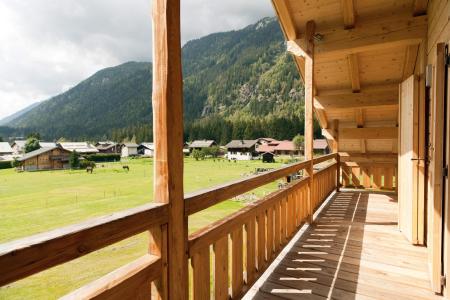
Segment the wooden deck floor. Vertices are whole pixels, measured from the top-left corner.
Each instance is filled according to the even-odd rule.
[[[397,227],[397,204],[396,195],[366,192],[346,191],[335,195],[317,218],[315,223],[304,232],[285,256],[278,263],[269,275],[263,276],[245,298],[264,299],[420,299],[442,299],[430,291],[427,267],[426,248],[413,246],[402,236]]]

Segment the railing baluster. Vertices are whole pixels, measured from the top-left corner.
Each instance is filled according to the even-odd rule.
[[[237,299],[240,295],[242,291],[243,285],[243,230],[242,226],[240,226],[231,233],[232,244],[232,280],[231,278],[232,284],[232,298]]]
[[[201,300],[210,298],[210,251],[209,246],[200,249],[194,254],[192,259],[193,277],[193,296],[195,300]]]
[[[280,201],[277,201],[275,205],[275,224],[274,228],[275,232],[274,236],[275,240],[274,239],[275,245],[275,251],[278,252],[280,248],[281,244],[281,227],[280,229],[281,223],[281,206]]]
[[[267,260],[270,261],[272,257],[274,251],[273,234],[274,231],[273,226],[273,216],[274,212],[273,211],[273,207],[270,207],[267,211],[267,256]]]
[[[226,300],[229,298],[228,287],[228,235],[226,235],[214,243],[214,264],[215,268],[214,272],[215,274],[214,278],[214,282],[215,290],[214,291],[216,300]]]
[[[258,227],[258,271],[261,272],[265,267],[265,255],[266,247],[265,242],[266,238],[265,233],[265,212],[261,212],[257,217]]]
[[[253,216],[251,216],[249,221],[246,224],[247,250],[247,264],[246,269],[247,273],[246,284],[249,285],[253,283],[255,279],[256,271],[256,218]]]

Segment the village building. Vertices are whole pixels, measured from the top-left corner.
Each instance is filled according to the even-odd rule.
[[[300,155],[301,151],[301,149],[297,149],[292,141],[285,140],[283,141],[272,140],[269,143],[258,146],[257,151],[260,153],[264,153],[268,152],[272,153],[277,156],[282,155],[287,155],[291,156]]]
[[[274,154],[270,152],[266,152],[261,154],[262,162],[265,163],[271,163],[275,162],[274,155]]]
[[[9,144],[8,142],[0,142],[0,156],[8,155],[12,155],[13,154],[13,150]]]
[[[138,148],[138,154],[144,156],[149,157],[153,157],[154,155],[154,144],[152,143],[141,143]]]
[[[56,147],[57,145],[57,143],[53,142],[46,142],[40,141],[39,144],[41,148],[49,148]]]
[[[94,154],[99,153],[99,150],[93,145],[87,142],[62,142],[58,144],[62,147],[62,148],[71,152],[76,151],[77,153],[84,154]]]
[[[110,154],[120,154],[121,149],[120,144],[110,141],[104,141],[102,142],[97,142],[95,145],[95,146],[99,152],[99,153]]]
[[[140,146],[135,143],[123,143],[121,146],[121,157],[128,157],[137,156],[138,154],[138,147]]]
[[[210,148],[218,145],[217,144],[214,140],[196,140],[189,144],[189,149],[191,153],[194,150],[201,150],[205,148]]]
[[[314,139],[313,144],[313,149],[315,154],[322,154],[322,155],[330,153],[329,152],[329,147],[328,143],[326,139]]]
[[[258,157],[258,152],[256,151],[256,147],[258,144],[258,140],[234,140],[230,142],[224,147],[228,150],[227,151],[226,157],[231,160],[252,160]]]
[[[25,154],[20,158],[18,160],[21,166],[20,168],[24,171],[53,170],[67,169],[70,167],[69,163],[69,159],[71,151],[64,149],[59,146],[48,148],[42,148]]]
[[[26,140],[15,140],[11,146],[11,147],[13,150],[13,154],[18,155],[24,154],[25,152],[25,148]]]

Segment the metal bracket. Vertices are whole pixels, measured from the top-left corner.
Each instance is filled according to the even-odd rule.
[[[446,275],[442,275],[440,278],[440,283],[442,286],[446,286]]]
[[[443,170],[443,176],[444,178],[448,178],[448,165],[444,167]]]

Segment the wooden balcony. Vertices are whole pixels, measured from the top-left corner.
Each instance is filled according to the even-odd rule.
[[[378,192],[347,190],[334,195],[316,217],[315,223],[301,232],[293,239],[280,256],[252,288],[245,298],[250,299],[322,299],[340,299],[441,299],[431,291],[427,263],[427,251],[425,247],[415,247],[406,240],[398,228],[398,213],[397,196],[391,192]]]

